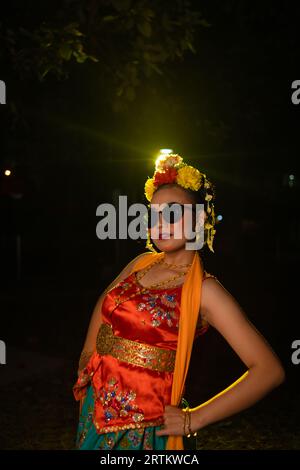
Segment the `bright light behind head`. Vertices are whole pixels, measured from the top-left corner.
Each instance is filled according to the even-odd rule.
[[[171,154],[173,151],[172,149],[164,148],[165,149],[160,149],[160,154],[165,155]]]
[[[173,150],[171,149],[160,149],[159,153],[155,160],[155,166],[157,171],[160,161],[165,159],[167,155],[171,155],[173,152]]]

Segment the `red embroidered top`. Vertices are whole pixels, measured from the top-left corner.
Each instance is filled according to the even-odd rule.
[[[165,405],[171,404],[171,396],[173,372],[159,371],[122,361],[108,354],[101,355],[95,350],[86,366],[81,372],[73,389],[75,399],[79,400],[86,395],[87,387],[90,382],[93,388],[94,403],[93,420],[98,434],[132,428],[159,425],[162,421]],[[131,273],[128,277],[108,291],[102,303],[102,313],[103,323],[111,325],[114,335],[134,341],[165,349],[176,350],[178,335],[180,308],[182,285],[163,289],[148,289],[143,293],[139,292],[141,287],[135,273]],[[195,338],[207,331],[209,324],[201,321],[196,331]],[[206,272],[203,278],[210,276]]]

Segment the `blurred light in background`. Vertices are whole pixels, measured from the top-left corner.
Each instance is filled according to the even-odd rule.
[[[11,170],[8,170],[8,169],[4,171],[5,176],[10,176],[11,174]]]
[[[166,155],[170,154],[174,151],[172,149],[164,148],[162,149],[160,149],[160,156],[161,154]]]
[[[283,175],[283,186],[285,186],[291,188],[296,188],[297,184],[297,175],[293,173],[286,173],[284,174]]]
[[[292,174],[291,173],[288,177],[288,183],[289,187],[293,187],[295,183],[295,176]]]

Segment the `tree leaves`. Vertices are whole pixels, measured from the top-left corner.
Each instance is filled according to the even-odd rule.
[[[62,1],[61,9],[57,12],[53,11],[54,19],[49,23],[41,22],[39,27],[32,31],[24,27],[20,30],[13,30],[16,47],[12,59],[16,70],[22,77],[35,76],[42,80],[52,73],[57,79],[67,79],[70,69],[69,64],[76,61],[79,65],[92,60],[99,68],[99,77],[105,77],[105,85],[100,88],[107,93],[104,86],[108,86],[112,101],[119,100],[130,102],[135,99],[139,86],[153,74],[163,76],[165,67],[170,61],[183,59],[186,52],[196,53],[194,42],[195,31],[200,27],[207,27],[208,24],[199,12],[191,9],[189,2],[174,0],[170,3],[157,0],[107,0],[103,3],[87,0],[85,7],[80,0]],[[12,38],[6,34],[6,45]]]

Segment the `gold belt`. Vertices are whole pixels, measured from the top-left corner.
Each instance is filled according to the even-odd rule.
[[[172,372],[174,371],[176,351],[172,350],[168,350],[123,338],[114,335],[112,328],[109,324],[102,323],[97,336],[96,345],[97,352],[102,355],[108,354],[122,361],[154,370],[159,371]]]

